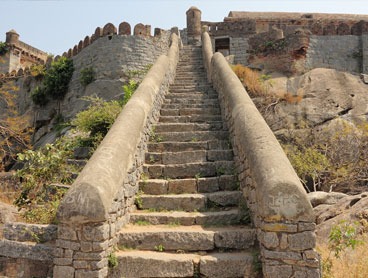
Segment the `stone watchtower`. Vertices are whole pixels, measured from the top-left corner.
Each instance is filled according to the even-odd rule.
[[[188,44],[200,44],[201,40],[201,11],[196,7],[192,7],[186,12],[187,18],[187,30]]]
[[[17,45],[19,41],[19,34],[13,29],[11,30],[10,31],[6,33],[6,43],[9,45]]]

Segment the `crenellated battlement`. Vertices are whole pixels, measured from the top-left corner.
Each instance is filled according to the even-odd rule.
[[[109,37],[110,40],[112,37],[117,35],[124,36],[139,36],[148,38],[157,37],[162,34],[163,30],[159,28],[154,28],[154,36],[151,35],[151,25],[145,25],[141,23],[136,24],[133,29],[133,35],[132,33],[132,29],[131,25],[127,22],[122,22],[118,25],[118,29],[113,23],[108,23],[103,27],[97,27],[92,35],[88,36],[88,35],[82,40],[67,51],[61,55],[70,58],[78,54],[85,48],[92,44],[100,38],[105,37]],[[54,58],[56,59],[59,57],[57,56]]]
[[[287,35],[293,33],[297,29],[302,28],[310,30],[313,35],[360,35],[368,33],[368,17],[366,16],[338,17],[338,15],[325,15],[325,17],[319,16],[315,18],[314,14],[303,14],[298,18],[290,16],[279,17],[256,16],[251,13],[244,13],[244,17],[226,17],[223,22],[212,22],[202,21],[202,26],[208,26],[208,31],[211,36],[226,36],[247,37],[251,35],[267,32],[271,30],[274,27],[281,29]],[[273,15],[277,14],[271,13]]]

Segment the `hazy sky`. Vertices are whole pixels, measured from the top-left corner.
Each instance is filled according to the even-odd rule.
[[[307,12],[346,13],[368,14],[368,0],[311,0],[307,1],[293,0],[284,0],[280,1],[274,0],[211,0],[194,1],[184,0],[136,0],[94,1],[80,0],[36,1],[30,0],[16,1],[0,0],[1,15],[0,20],[0,41],[5,41],[5,33],[11,29],[15,29],[20,35],[20,40],[47,52],[58,55],[71,48],[87,35],[91,35],[98,26],[102,27],[109,22],[113,23],[116,27],[123,21],[129,22],[133,26],[138,23],[148,24],[152,26],[152,33],[155,27],[166,29],[176,26],[183,28],[186,24],[185,12],[191,6],[197,6],[202,12],[202,20],[211,21],[221,21],[231,10],[238,11],[284,11]]]

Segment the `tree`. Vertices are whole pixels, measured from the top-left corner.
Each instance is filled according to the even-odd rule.
[[[30,141],[32,130],[29,125],[29,119],[24,116],[19,116],[16,104],[16,101],[18,88],[11,82],[4,82],[0,88],[0,106],[4,107],[0,116],[1,121],[0,124],[0,154],[1,158],[0,165],[0,171],[8,170],[16,160],[17,153],[30,148]]]

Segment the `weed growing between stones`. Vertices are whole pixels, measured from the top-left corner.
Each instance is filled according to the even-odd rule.
[[[143,220],[136,220],[138,221],[134,222],[134,225],[142,226],[146,226],[150,225],[150,222]]]
[[[114,252],[113,252],[109,254],[108,259],[108,267],[110,268],[114,268],[118,266],[118,260]]]
[[[154,246],[155,251],[160,252],[164,252],[165,251],[165,247],[161,244],[160,244],[156,246]]]
[[[143,193],[143,191],[140,191],[136,194],[135,199],[135,205],[136,205],[138,209],[142,209],[143,207],[143,201],[141,196]]]

